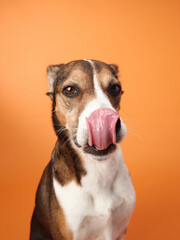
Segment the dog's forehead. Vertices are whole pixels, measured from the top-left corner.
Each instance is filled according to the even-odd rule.
[[[93,69],[90,63],[86,61],[85,61],[81,60],[83,61],[78,61],[73,64],[73,65],[72,67],[70,63],[70,67],[68,64],[67,66],[69,69],[69,73],[68,77],[75,77],[78,81],[78,77],[80,79],[84,77],[89,78],[89,80],[93,81]]]
[[[91,61],[87,60],[79,60],[71,62],[70,62],[64,65],[63,68],[61,68],[58,74],[57,81],[57,85],[62,85],[64,81],[66,81],[68,78],[73,77],[80,78],[86,75],[93,83],[94,74],[94,70],[97,74],[104,73],[100,75],[102,76],[105,75],[113,76],[112,70],[110,66],[107,64],[103,62],[92,60]]]
[[[106,73],[112,74],[112,71],[110,70],[112,70],[110,66],[110,65],[100,61],[95,60],[91,61],[93,62],[96,72],[99,73],[103,70],[106,70],[108,72]]]
[[[59,77],[61,77],[68,78],[73,71],[77,71],[78,70],[83,72],[90,76],[94,75],[93,74],[93,70],[92,67],[90,63],[82,60],[76,60],[78,61],[73,61],[68,63],[63,66],[64,67],[60,69],[59,73]]]

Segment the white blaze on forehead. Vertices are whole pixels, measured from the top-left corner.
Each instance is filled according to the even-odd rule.
[[[102,89],[98,81],[97,76],[97,75],[93,61],[84,59],[84,60],[89,62],[91,64],[93,71],[93,80],[95,93],[96,99],[92,100],[94,101],[94,100],[98,101],[99,104],[101,108],[110,108],[114,110],[115,110],[112,106],[108,98]],[[97,107],[95,110],[98,109]]]

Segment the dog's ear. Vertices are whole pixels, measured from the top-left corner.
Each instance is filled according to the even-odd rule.
[[[57,75],[58,72],[61,67],[65,65],[64,64],[61,64],[57,65],[52,65],[48,66],[47,71],[48,77],[49,87],[49,91],[45,94],[48,95],[51,99],[53,101],[54,83],[56,81]]]
[[[115,64],[109,64],[110,68],[111,67],[113,73],[117,78],[119,70],[119,69],[117,65]]]

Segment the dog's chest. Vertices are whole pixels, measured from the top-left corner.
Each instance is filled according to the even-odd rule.
[[[132,186],[130,177],[127,168],[123,162],[118,170],[114,160],[108,163],[102,163],[100,168],[91,163],[87,164],[88,174],[82,180],[82,186],[78,186],[75,182],[72,182],[63,188],[54,178],[54,186],[57,199],[64,212],[67,224],[73,234],[73,240],[112,240],[119,236],[125,229],[129,221],[131,215],[134,208],[135,198],[134,190]]]

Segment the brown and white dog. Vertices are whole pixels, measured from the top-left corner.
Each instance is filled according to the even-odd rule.
[[[133,188],[128,170],[123,160],[122,152],[118,143],[122,140],[126,133],[126,128],[122,120],[118,114],[121,96],[123,92],[118,77],[118,67],[115,65],[93,60],[78,60],[67,64],[53,65],[48,67],[49,92],[47,93],[51,98],[53,102],[53,107],[52,116],[54,128],[58,138],[50,161],[43,174],[37,191],[35,207],[31,222],[31,227],[30,240],[124,240],[127,226],[135,205],[135,193]]]

